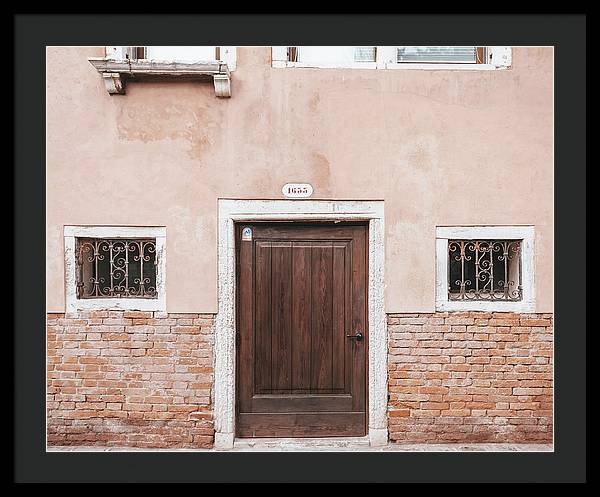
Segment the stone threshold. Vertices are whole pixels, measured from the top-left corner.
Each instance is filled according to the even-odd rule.
[[[333,452],[553,452],[554,448],[552,443],[525,443],[521,444],[511,443],[474,443],[466,444],[462,443],[418,444],[400,444],[390,443],[384,446],[376,447],[369,446],[368,441],[364,443],[362,439],[339,439],[334,442],[329,442],[324,439],[246,439],[235,441],[233,449],[227,450],[187,448],[177,448],[173,449],[163,448],[115,447],[79,446],[53,446],[47,447],[47,452],[296,452],[320,452],[324,451]]]

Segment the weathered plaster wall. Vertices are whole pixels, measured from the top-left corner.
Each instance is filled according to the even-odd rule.
[[[125,96],[108,96],[100,76],[87,61],[88,56],[103,56],[103,47],[49,48],[47,54],[47,311],[64,313],[64,281],[62,227],[66,224],[106,224],[159,225],[167,227],[167,306],[169,312],[216,312],[217,198],[281,198],[281,186],[288,181],[310,182],[316,188],[312,199],[384,199],[386,212],[386,312],[433,312],[435,304],[435,226],[453,224],[535,224],[537,313],[553,311],[553,52],[551,48],[514,48],[512,69],[504,71],[396,71],[270,68],[270,48],[238,48],[238,69],[232,74],[232,99],[215,99],[212,83],[166,82],[129,84]]]

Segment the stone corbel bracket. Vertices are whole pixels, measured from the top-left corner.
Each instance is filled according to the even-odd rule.
[[[102,75],[108,94],[125,94],[126,80],[133,80],[138,81],[171,78],[177,78],[189,80],[204,80],[212,78],[216,96],[222,98],[231,98],[231,83],[230,74],[227,64],[220,61],[194,62],[179,62],[144,60],[118,60],[103,58],[87,58],[93,67]]]

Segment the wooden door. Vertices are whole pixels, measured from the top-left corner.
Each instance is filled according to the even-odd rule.
[[[247,223],[236,225],[237,325],[237,377],[236,434],[240,437],[299,437],[362,436],[366,434],[366,366],[368,335],[367,322],[367,226],[363,224],[346,224]]]

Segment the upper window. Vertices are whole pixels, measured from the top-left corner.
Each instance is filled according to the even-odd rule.
[[[455,46],[296,46],[292,47],[272,47],[273,67],[325,67],[379,69],[490,69],[505,68],[511,65],[511,51],[509,47]]]
[[[376,62],[376,47],[331,46],[297,46],[295,47],[287,47],[287,60],[291,62],[297,62],[307,64],[350,64],[364,62]]]
[[[473,226],[469,227],[437,227],[437,247],[436,251],[437,267],[436,301],[438,310],[486,310],[532,312],[534,306],[533,267],[533,226]]]
[[[236,47],[230,46],[139,46],[135,47],[127,46],[106,46],[106,57],[109,59],[122,60],[126,59],[135,60],[140,60],[195,63],[202,62],[221,61],[227,64],[230,71],[235,70],[236,60]]]
[[[213,46],[146,46],[144,47],[108,47],[113,48],[112,53],[107,50],[107,56],[114,55],[123,56],[127,59],[141,59],[171,61],[186,61],[193,62],[219,60],[219,47]]]
[[[80,309],[100,309],[165,310],[165,228],[147,227],[65,226],[66,303],[68,312]]]

